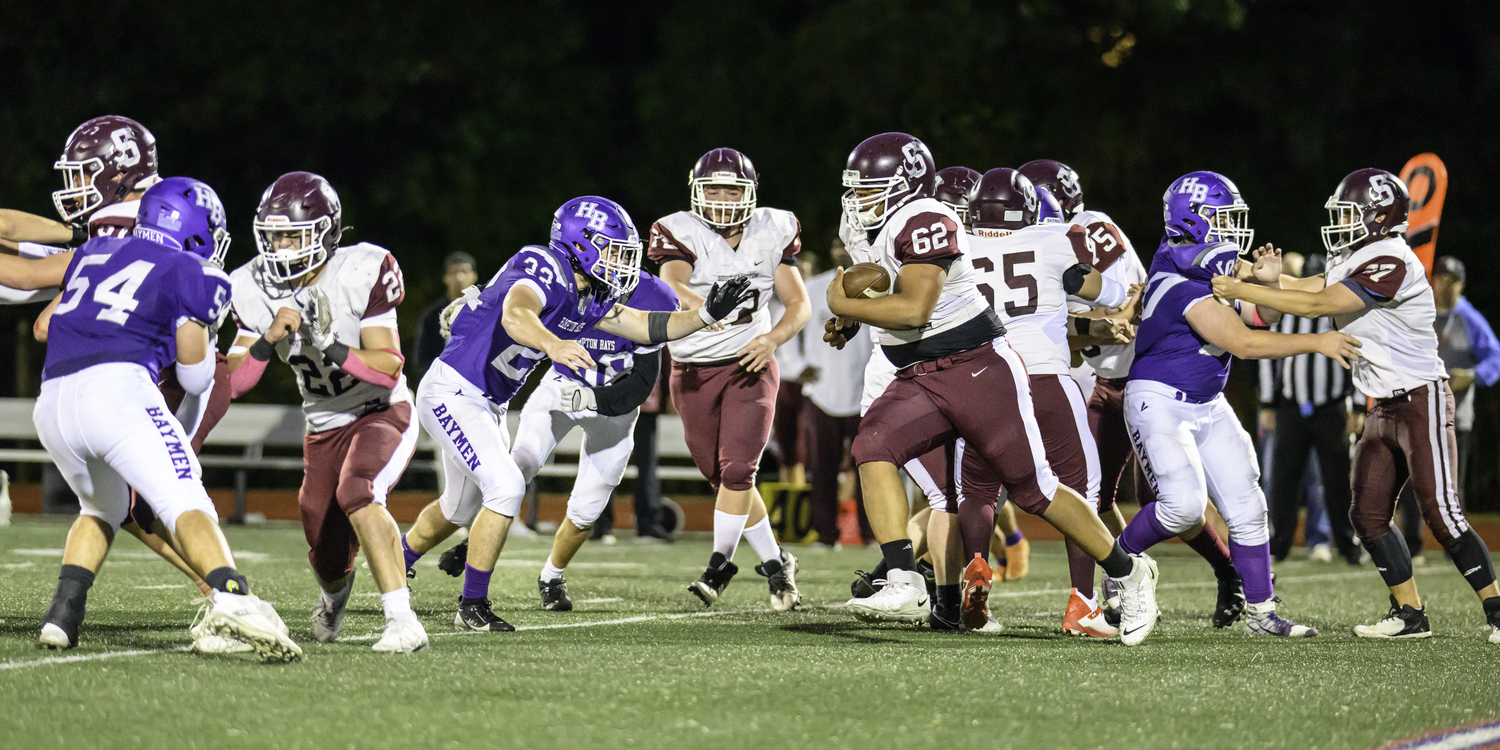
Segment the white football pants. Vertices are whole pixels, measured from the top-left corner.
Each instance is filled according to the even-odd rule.
[[[432,438],[439,452],[444,483],[439,503],[445,517],[456,525],[467,526],[474,520],[481,506],[513,519],[518,513],[525,494],[525,480],[511,457],[505,423],[506,405],[493,403],[474,385],[441,360],[435,360],[419,385],[416,401],[416,409],[423,428]]]
[[[533,480],[560,440],[576,427],[582,428],[584,434],[576,480],[567,505],[567,517],[579,529],[591,527],[603,512],[626,470],[633,450],[633,430],[640,410],[613,417],[604,416],[592,411],[566,412],[561,409],[561,387],[564,377],[551,369],[523,406],[512,456],[527,483]]]

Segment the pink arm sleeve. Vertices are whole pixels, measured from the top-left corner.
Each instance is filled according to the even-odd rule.
[[[237,399],[254,387],[262,375],[267,364],[267,360],[260,360],[252,356],[246,355],[238,368],[230,376],[231,390],[231,399]]]
[[[340,367],[351,375],[360,380],[385,388],[394,388],[398,382],[400,369],[399,365],[397,375],[390,375],[371,367],[351,352],[347,359]],[[404,367],[404,357],[397,351],[384,349],[380,350],[395,355]]]

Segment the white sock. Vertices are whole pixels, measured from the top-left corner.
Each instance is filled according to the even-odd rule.
[[[723,554],[727,559],[732,560],[740,538],[745,529],[745,525],[748,519],[748,515],[734,515],[716,509],[714,513],[714,545],[713,550]]]
[[[744,530],[743,534],[762,561],[779,560],[781,551],[767,517],[755,525]]]
[[[415,617],[410,605],[410,590],[404,587],[397,590],[382,594],[381,598],[385,616],[389,619],[406,619]]]
[[[1075,589],[1079,595],[1091,609],[1097,608],[1097,602],[1090,594],[1095,593],[1091,591],[1086,593],[1084,591]]]
[[[547,582],[564,577],[565,568],[555,566],[551,560],[550,554],[540,574],[539,580],[543,582]]]

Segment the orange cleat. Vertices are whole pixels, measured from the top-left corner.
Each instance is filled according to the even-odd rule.
[[[1005,581],[1016,581],[1026,577],[1029,572],[1029,541],[1023,537],[1016,545],[1006,545],[1006,552],[1007,566],[1005,572]]]
[[[977,553],[964,571],[962,580],[960,617],[963,624],[968,630],[978,630],[985,627],[991,617],[986,603],[992,586],[993,571],[984,559]]]
[[[1117,636],[1117,629],[1109,625],[1102,611],[1097,605],[1090,605],[1075,587],[1070,592],[1062,627],[1067,635],[1101,638],[1110,638]]]

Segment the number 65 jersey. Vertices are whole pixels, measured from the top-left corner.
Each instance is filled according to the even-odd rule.
[[[396,307],[404,298],[404,282],[398,263],[386,249],[369,243],[360,243],[334,251],[314,286],[326,294],[332,310],[332,330],[337,340],[352,348],[360,348],[362,329],[372,327],[397,329]],[[276,343],[276,352],[294,368],[309,432],[320,432],[344,426],[369,413],[412,400],[404,374],[391,390],[355,378],[307,344],[302,331]],[[262,272],[259,256],[232,272],[232,312],[239,336],[258,337],[265,333],[281,308],[306,309],[310,287],[293,287],[275,282]]]

